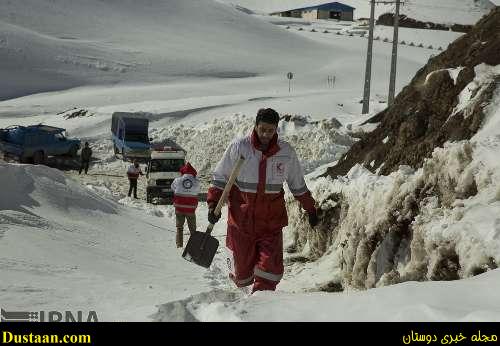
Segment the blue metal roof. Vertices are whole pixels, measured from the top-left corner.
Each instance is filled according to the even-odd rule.
[[[330,2],[332,3],[327,3],[314,6],[305,7],[303,8],[299,8],[291,10],[291,11],[300,10],[315,10],[313,9],[329,11],[333,10],[336,11],[348,12],[353,10],[356,8],[337,2]]]

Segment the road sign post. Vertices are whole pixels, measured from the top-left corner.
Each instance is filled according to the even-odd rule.
[[[292,72],[288,72],[287,74],[287,78],[289,82],[289,93],[291,90],[291,81],[293,78],[293,74]]]

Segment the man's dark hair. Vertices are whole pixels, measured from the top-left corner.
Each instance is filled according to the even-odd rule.
[[[279,114],[274,110],[270,108],[261,108],[257,113],[255,124],[258,126],[259,122],[263,122],[277,125],[279,122]]]

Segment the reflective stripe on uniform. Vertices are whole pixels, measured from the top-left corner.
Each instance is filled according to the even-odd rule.
[[[212,185],[218,188],[223,189],[224,189],[227,183],[226,181],[214,180],[212,181]]]
[[[255,267],[254,270],[254,275],[271,281],[276,281],[274,282],[280,281],[283,275],[284,274],[275,274],[263,271],[257,267]]]
[[[179,208],[185,208],[196,209],[196,206],[194,205],[186,205],[178,204],[174,203],[174,205],[173,203],[174,207]]]
[[[257,193],[257,190],[253,189],[248,189],[242,188],[238,186],[237,186],[241,192],[254,193],[254,194]]]
[[[241,192],[257,193],[258,184],[254,183],[236,180],[235,184]],[[283,184],[265,184],[265,193],[277,193],[281,192],[282,188],[283,188]],[[223,189],[225,186],[227,183],[219,180],[213,180],[212,185],[218,188]],[[291,191],[295,195],[299,195],[304,193],[308,191],[305,185],[302,189]]]
[[[235,184],[241,192],[256,193],[257,191],[257,185],[256,183],[252,183],[244,182],[236,180],[235,183]]]
[[[238,181],[238,179],[235,183],[240,190],[240,191],[244,192],[257,193],[257,188],[258,184],[257,183],[253,183]],[[283,186],[283,184],[266,184],[265,187],[265,193],[278,193],[282,190]]]
[[[251,190],[257,190],[257,183],[253,183],[236,180],[235,183],[240,189]]]
[[[283,187],[283,184],[266,184],[265,187],[266,192],[277,193],[275,192],[280,192]]]
[[[250,284],[253,283],[254,277],[254,275],[253,275],[250,277],[245,279],[235,280],[234,280],[237,285],[240,286],[245,286]]]
[[[197,193],[187,194],[176,193],[175,196],[182,197],[192,198],[193,197],[197,197],[198,195]]]
[[[303,194],[307,192],[308,190],[306,185],[304,185],[304,186],[298,189],[294,189],[290,188],[290,190],[294,196],[298,196]]]

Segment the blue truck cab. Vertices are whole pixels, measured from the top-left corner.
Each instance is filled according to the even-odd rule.
[[[24,126],[14,125],[0,130],[0,150],[5,156],[12,157],[23,163],[27,163],[32,162],[36,164],[45,164],[47,157],[64,155],[72,157],[76,157],[82,142],[78,139],[70,139],[65,136],[65,129],[46,125],[39,124],[39,125]]]
[[[142,161],[148,161],[150,157],[150,141],[148,133],[149,121],[143,114],[139,113],[115,112],[112,116],[111,132],[115,155],[121,154],[124,161],[129,158],[132,159],[138,159]]]

